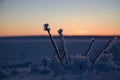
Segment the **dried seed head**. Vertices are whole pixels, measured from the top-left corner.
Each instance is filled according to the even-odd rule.
[[[62,34],[63,30],[64,29],[59,29],[58,32],[60,34]]]
[[[50,31],[50,29],[49,27],[48,29],[49,25],[47,22],[45,25],[44,23],[44,30],[46,31]]]

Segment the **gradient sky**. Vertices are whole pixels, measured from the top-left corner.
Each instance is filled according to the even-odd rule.
[[[36,35],[47,35],[47,31],[46,33],[43,29],[43,24],[48,22],[51,28],[51,32],[53,35],[57,35],[57,31],[59,28],[63,28],[64,32],[62,32],[66,35],[120,35],[120,0],[0,0],[0,36],[17,36]]]

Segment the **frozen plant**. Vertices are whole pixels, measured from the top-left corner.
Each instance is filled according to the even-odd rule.
[[[44,30],[50,32],[50,28],[49,27],[48,29],[49,25],[47,22],[45,25],[44,23]]]
[[[95,44],[95,39],[93,37],[90,42],[90,44],[87,50],[87,51],[84,56],[90,55],[89,54],[93,47],[94,42]]]
[[[110,39],[107,44],[106,44],[104,48],[102,48],[100,52],[95,58],[92,63],[93,64],[101,58],[101,57],[106,51],[107,50],[110,48],[111,48],[111,47],[115,42],[117,38],[118,37],[113,37],[113,39]]]
[[[59,29],[58,32],[59,35],[61,40],[61,44],[63,51],[63,56],[61,57],[63,61],[64,58],[65,56],[66,64],[68,63],[67,50],[64,38],[63,33],[62,35],[63,29]]]
[[[61,65],[63,66],[63,65],[59,51],[55,43],[55,41],[54,41],[52,36],[50,32],[49,24],[47,23],[45,24],[44,25],[44,30],[48,32],[50,39],[53,45],[57,55]]]

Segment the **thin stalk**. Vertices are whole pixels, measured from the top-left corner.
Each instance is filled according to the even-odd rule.
[[[91,40],[89,47],[87,50],[87,51],[84,56],[87,56],[90,52],[92,48],[95,41],[93,40],[95,39]]]
[[[64,52],[64,53],[62,57],[62,60],[65,56],[66,63],[67,65],[68,61],[67,56],[67,52],[65,48],[66,48],[65,45],[65,43],[63,39],[63,36],[61,36],[62,40],[61,38],[62,48]]]
[[[66,65],[68,63],[67,54],[66,46],[63,34],[62,35],[63,29],[59,29],[58,32],[61,39],[61,44],[63,51],[64,54],[63,55],[61,58],[63,60],[65,56]]]
[[[59,60],[62,66],[63,66],[63,64],[61,58],[59,54],[58,48],[57,48],[53,39],[49,31],[48,32],[49,36],[54,47],[57,54]]]

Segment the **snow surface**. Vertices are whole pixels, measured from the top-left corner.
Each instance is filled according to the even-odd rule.
[[[63,67],[60,65],[58,60],[54,49],[50,41],[49,37],[42,36],[40,37],[24,37],[0,38],[0,80],[120,80],[120,38],[119,36],[115,37],[108,37],[106,36],[102,37],[95,36],[97,37],[90,36],[86,37],[82,36],[82,37],[77,36],[65,37],[66,45],[68,53],[68,63],[67,65],[64,61],[64,65]],[[89,47],[90,44],[93,39],[94,37],[94,43],[91,47],[87,56],[84,56]],[[55,40],[58,47],[59,49],[60,47],[60,42],[59,37],[54,37]],[[99,57],[94,64],[92,63],[95,59],[96,57],[99,53],[103,53]],[[111,42],[106,48],[106,44],[107,46],[109,40],[111,40]]]

